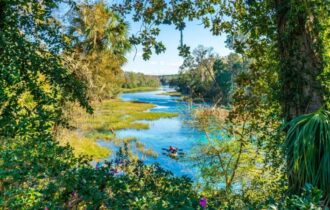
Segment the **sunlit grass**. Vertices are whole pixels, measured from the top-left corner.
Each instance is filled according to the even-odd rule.
[[[109,156],[112,152],[106,148],[102,147],[95,142],[90,139],[80,135],[79,134],[78,132],[74,132],[66,130],[61,132],[61,135],[57,138],[60,139],[62,145],[64,145],[68,144],[73,147],[73,151],[75,155],[79,156],[80,155],[86,155],[91,157],[96,160],[99,159]]]
[[[154,91],[159,89],[159,87],[139,87],[135,88],[122,88],[122,92],[125,93],[132,93],[137,92],[150,91]]]
[[[131,119],[134,120],[154,120],[162,118],[170,118],[178,116],[178,114],[176,113],[157,112],[156,112],[141,112],[139,113],[135,113],[130,116]]]
[[[162,118],[167,118],[176,117],[177,113],[155,112],[146,111],[156,106],[149,103],[133,102],[135,101],[127,102],[117,99],[111,99],[93,103],[94,113],[90,115],[80,108],[76,107],[72,108],[71,119],[72,119],[70,124],[75,128],[70,130],[63,130],[58,139],[63,144],[69,143],[74,148],[75,154],[80,155],[80,154],[92,156],[94,159],[98,159],[106,157],[110,154],[109,150],[97,144],[96,140],[102,140],[111,141],[118,146],[124,143],[135,143],[135,147],[141,152],[146,155],[153,156],[158,156],[153,151],[146,149],[142,143],[138,142],[136,138],[132,137],[121,139],[116,138],[115,131],[117,130],[130,129],[144,130],[149,128],[149,124],[145,122],[139,122],[143,120],[156,120]]]
[[[124,143],[128,144],[132,144],[133,142],[137,142],[137,138],[135,137],[125,137],[127,138],[120,139],[116,138],[111,141],[117,146],[119,146],[123,144]]]

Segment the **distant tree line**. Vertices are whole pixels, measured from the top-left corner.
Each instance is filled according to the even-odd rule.
[[[207,48],[203,46],[198,46],[191,55],[186,58],[180,68],[180,73],[169,81],[169,85],[176,87],[179,92],[189,96],[193,99],[197,99],[214,102],[215,103],[225,105],[229,104],[234,87],[234,83],[235,77],[238,73],[243,72],[246,67],[247,63],[243,61],[242,57],[238,54],[232,53],[227,56],[223,57],[218,56],[213,50],[212,48]]]
[[[170,83],[176,80],[178,76],[178,74],[171,74],[169,75],[162,75],[158,76],[162,85],[170,85]]]
[[[159,87],[160,85],[160,81],[158,77],[156,76],[146,75],[142,73],[129,72],[125,72],[124,75],[124,81],[122,85],[123,88],[132,89],[132,88],[147,87]]]

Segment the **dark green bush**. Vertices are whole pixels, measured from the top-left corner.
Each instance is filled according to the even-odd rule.
[[[198,208],[198,196],[192,187],[192,181],[186,177],[175,177],[169,172],[156,165],[145,165],[142,161],[133,162],[128,159],[125,150],[120,150],[115,159],[105,163],[102,167],[96,168],[92,167],[85,158],[75,158],[69,147],[62,147],[55,143],[50,139],[33,138],[22,142],[11,142],[10,146],[3,147],[0,152],[2,159],[0,163],[0,209],[42,209],[47,207],[49,209],[64,209],[78,207],[90,209],[98,209],[103,207],[107,209],[194,209]]]

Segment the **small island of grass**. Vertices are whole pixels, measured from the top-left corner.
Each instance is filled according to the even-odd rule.
[[[68,144],[72,146],[76,155],[86,155],[90,156],[94,159],[99,159],[104,158],[110,155],[111,151],[97,144],[96,140],[107,140],[114,141],[115,145],[126,140],[125,139],[121,140],[116,138],[115,131],[125,129],[136,129],[140,130],[149,128],[149,123],[139,122],[142,120],[156,120],[162,118],[169,118],[178,116],[178,113],[158,112],[148,112],[148,110],[156,106],[152,104],[132,101],[123,101],[119,99],[111,99],[109,100],[105,100],[101,102],[96,102],[93,104],[94,112],[91,116],[81,109],[75,109],[73,115],[71,124],[75,128],[70,130],[66,129],[60,132],[59,137],[61,144]],[[151,152],[146,149],[149,154]]]
[[[159,87],[137,87],[135,88],[123,88],[120,90],[124,93],[131,93],[140,92],[155,91],[159,89]]]

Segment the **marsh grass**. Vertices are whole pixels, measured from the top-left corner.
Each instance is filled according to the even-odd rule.
[[[138,151],[145,155],[156,157],[158,155],[146,147],[134,137],[130,137],[122,139],[116,137],[115,132],[117,130],[130,129],[144,130],[149,128],[149,124],[141,121],[147,121],[156,120],[162,118],[167,118],[176,117],[177,113],[155,112],[146,111],[156,106],[152,104],[132,101],[123,101],[119,99],[113,99],[93,103],[94,113],[90,115],[80,108],[74,106],[71,110],[70,118],[72,119],[70,124],[75,128],[70,130],[65,129],[60,132],[58,139],[63,144],[70,144],[74,149],[76,155],[86,155],[90,156],[94,159],[100,159],[110,155],[111,151],[97,144],[97,140],[113,141],[114,145],[119,146],[125,143],[134,145]]]
[[[155,91],[159,89],[159,87],[139,87],[135,88],[123,88],[121,89],[123,93],[132,93],[136,92],[151,91]]]
[[[68,144],[74,148],[73,153],[77,156],[82,155],[86,155],[91,157],[96,160],[111,155],[111,151],[106,148],[100,146],[94,141],[90,141],[92,140],[83,136],[82,136],[77,132],[67,130],[63,130],[59,136],[58,139],[60,139],[61,144],[65,145]]]

